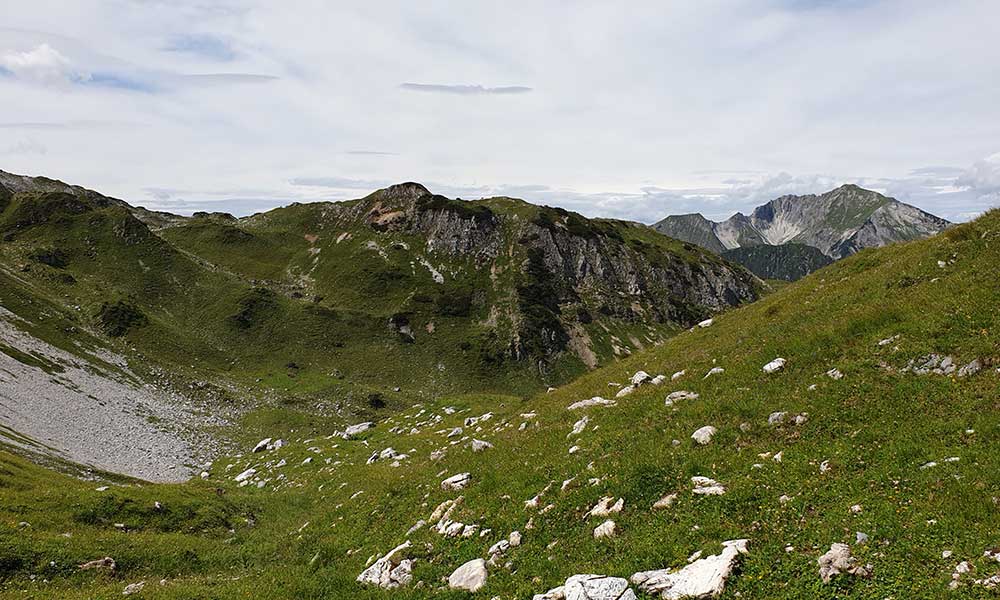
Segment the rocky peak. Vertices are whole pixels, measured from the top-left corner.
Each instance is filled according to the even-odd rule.
[[[431,195],[431,193],[426,187],[419,183],[413,182],[406,182],[392,185],[378,192],[385,200],[415,200],[425,196]]]

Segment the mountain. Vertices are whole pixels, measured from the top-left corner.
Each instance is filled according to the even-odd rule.
[[[584,598],[660,597],[779,598],[995,598],[1000,465],[997,393],[1000,362],[1000,211],[932,237],[867,251],[826,266],[824,278],[810,277],[590,372],[552,391],[515,396],[490,393],[437,394],[370,413],[366,419],[320,411],[279,385],[273,402],[250,408],[231,425],[214,429],[232,437],[188,482],[160,485],[94,472],[89,479],[73,478],[0,450],[0,595],[21,598],[114,598],[143,586],[143,598]],[[13,381],[4,362],[0,391],[32,372],[36,381],[69,377],[73,366],[25,336],[105,361],[97,372],[139,369],[142,359],[114,360],[107,347],[126,354],[134,342],[131,329],[120,346],[87,326],[90,313],[50,290],[36,262],[18,261],[30,270],[4,270],[2,323],[23,333],[6,337],[2,357],[17,356],[23,368]],[[345,207],[317,206],[304,218],[314,236],[339,238],[342,224],[315,227],[324,210],[351,213],[399,233],[448,216],[382,209],[410,204],[384,195]],[[68,233],[83,214],[80,238],[101,247],[116,230],[138,244],[147,236],[124,217],[104,230],[99,210],[50,216]],[[283,232],[300,207],[234,224],[243,233]],[[205,244],[245,237],[207,224],[227,220],[220,216],[189,220],[205,227]],[[65,269],[86,285],[86,252],[73,246]],[[40,232],[20,229],[2,246],[36,243]],[[223,414],[233,400],[205,398],[202,413]],[[388,358],[376,345],[367,360],[388,370],[398,354]],[[214,377],[224,381],[235,372],[220,360]],[[149,308],[149,327],[167,318]],[[106,393],[90,403],[122,401]],[[120,410],[104,427],[132,414]],[[481,588],[474,596],[451,585]],[[236,321],[254,320],[253,306]],[[492,252],[478,243],[470,252]],[[206,335],[219,327],[206,320]]]
[[[670,216],[652,226],[665,235],[699,245],[715,252],[765,244],[774,245],[797,243],[815,247],[831,259],[839,259],[854,253],[863,248],[877,247],[896,242],[921,238],[940,232],[949,225],[947,221],[881,194],[852,185],[845,185],[821,195],[783,196],[758,207],[748,216],[738,213],[723,222],[713,222],[698,214]]]
[[[819,249],[799,243],[788,243],[780,245],[758,244],[721,251],[721,256],[727,260],[744,266],[759,277],[765,279],[795,281],[833,262],[831,258],[823,254]]]
[[[0,304],[20,317],[0,339],[0,348],[27,345],[56,364],[73,356],[102,373],[145,382],[163,382],[157,389],[230,398],[234,416],[249,405],[282,396],[340,414],[367,415],[444,394],[479,392],[529,394],[662,341],[719,311],[756,299],[764,285],[747,271],[697,247],[666,238],[641,224],[585,218],[577,214],[503,197],[467,202],[440,197],[417,183],[399,184],[349,202],[297,204],[240,219],[221,213],[199,213],[189,218],[141,209],[89,190],[48,179],[2,174],[0,182]],[[97,455],[93,441],[66,439],[27,412],[17,424],[0,414],[0,423],[57,449],[80,449],[90,459]],[[52,399],[122,394],[127,381],[92,381],[73,368],[51,392]],[[29,398],[31,386],[50,385],[48,378],[35,382],[24,373],[16,393]],[[169,393],[147,398],[150,412],[170,403]],[[45,324],[41,331],[20,331],[19,323]],[[95,426],[90,434],[99,440],[112,433]],[[101,359],[103,351],[114,352],[115,360]],[[114,365],[133,364],[127,372]],[[23,369],[13,358],[10,369]]]

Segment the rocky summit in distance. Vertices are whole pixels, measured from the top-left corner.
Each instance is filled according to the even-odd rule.
[[[845,185],[820,195],[782,196],[754,209],[750,216],[738,213],[723,222],[714,222],[699,214],[671,215],[652,226],[665,235],[693,243],[720,254],[736,249],[762,245],[779,246],[791,243],[814,247],[830,259],[838,260],[865,248],[880,247],[891,243],[923,238],[942,231],[950,225],[948,221],[879,193],[853,185]],[[741,253],[726,256],[754,270],[754,265],[767,263],[761,252],[744,254],[754,257],[755,261],[743,262]],[[764,253],[781,261],[788,253],[776,251]],[[772,278],[766,271],[755,270],[760,277]],[[803,258],[803,252],[793,252],[794,257]],[[810,260],[809,264],[823,266],[819,262]]]

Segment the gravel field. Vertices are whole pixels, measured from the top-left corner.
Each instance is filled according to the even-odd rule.
[[[178,482],[190,478],[197,465],[211,458],[214,443],[201,428],[226,423],[216,415],[204,412],[181,395],[139,383],[127,370],[122,374],[55,347],[24,332],[15,325],[19,319],[6,310],[0,313],[0,343],[38,359],[24,362],[0,351],[0,439],[17,446],[54,455],[81,464],[154,482]],[[124,366],[127,362],[120,356],[102,353],[100,360]]]

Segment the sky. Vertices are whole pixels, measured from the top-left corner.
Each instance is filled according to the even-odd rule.
[[[606,2],[383,2],[166,0],[6,0],[0,28],[0,170],[53,177],[151,208],[185,214],[204,209],[244,215],[295,202],[357,198],[394,182],[419,181],[436,193],[467,199],[505,195],[594,215],[652,223],[669,214],[698,212],[719,220],[787,193],[820,193],[845,183],[858,183],[957,222],[1000,204],[1000,3],[992,0],[701,0]]]

